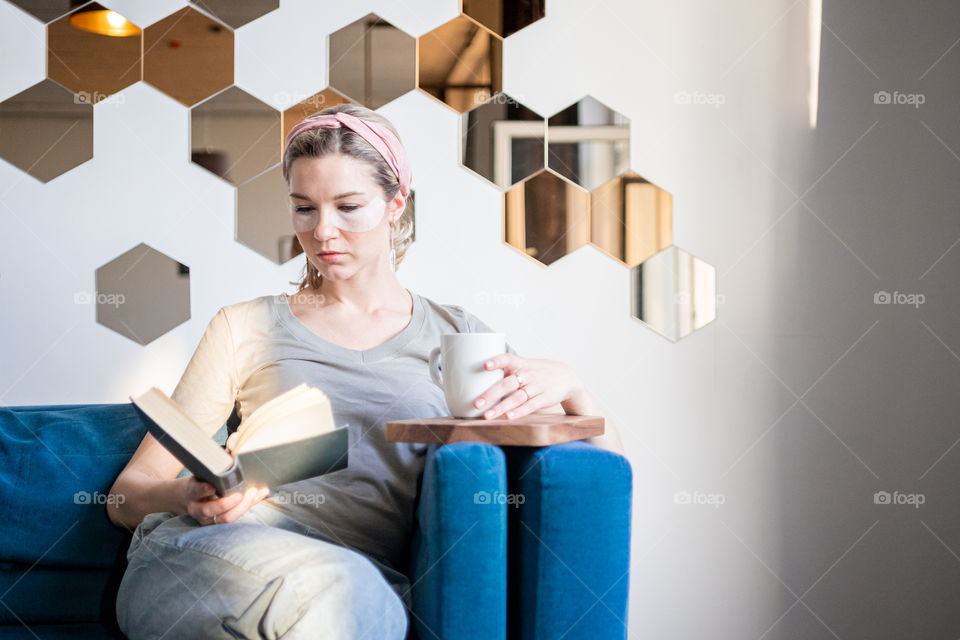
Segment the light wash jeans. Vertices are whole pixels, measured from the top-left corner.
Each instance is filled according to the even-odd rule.
[[[296,640],[302,638],[389,640],[404,640],[408,629],[409,582],[406,576],[373,557],[335,543],[321,533],[282,514],[264,501],[254,506],[233,523],[202,526],[189,515],[150,513],[136,529],[127,554],[128,564],[120,586],[116,606],[118,624],[129,639],[231,638]]]

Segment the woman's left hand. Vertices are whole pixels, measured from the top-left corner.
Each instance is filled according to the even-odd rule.
[[[473,407],[484,410],[483,418],[492,419],[504,416],[508,419],[514,419],[563,402],[582,389],[582,382],[572,366],[563,362],[543,359],[523,358],[508,352],[489,359],[484,365],[485,370],[504,369],[504,378],[492,386],[474,400]]]

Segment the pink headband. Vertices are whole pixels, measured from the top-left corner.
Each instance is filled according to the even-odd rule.
[[[292,129],[287,136],[284,149],[288,147],[294,138],[303,131],[322,127],[339,128],[343,126],[355,132],[377,150],[398,177],[400,193],[404,198],[409,194],[411,177],[409,164],[403,147],[398,138],[387,128],[377,123],[366,121],[344,112],[336,112],[331,114],[316,115],[306,118]]]

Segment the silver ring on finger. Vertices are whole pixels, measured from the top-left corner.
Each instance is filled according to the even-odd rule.
[[[213,519],[213,524],[217,524],[217,514],[214,514]]]

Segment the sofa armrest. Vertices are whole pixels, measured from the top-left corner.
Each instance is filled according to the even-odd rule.
[[[505,504],[497,498],[506,494],[506,471],[504,455],[500,448],[488,444],[467,442],[441,446],[431,445],[428,449],[417,511],[417,525],[413,534],[410,572],[413,608],[412,622],[421,640],[452,638],[494,640],[506,638],[507,524]]]
[[[575,441],[542,448],[507,447],[509,492],[516,494],[516,508],[509,508],[509,584],[508,589],[509,625],[519,639],[564,638],[624,638],[627,634],[627,604],[629,580],[632,474],[629,462],[622,456],[581,441]]]

